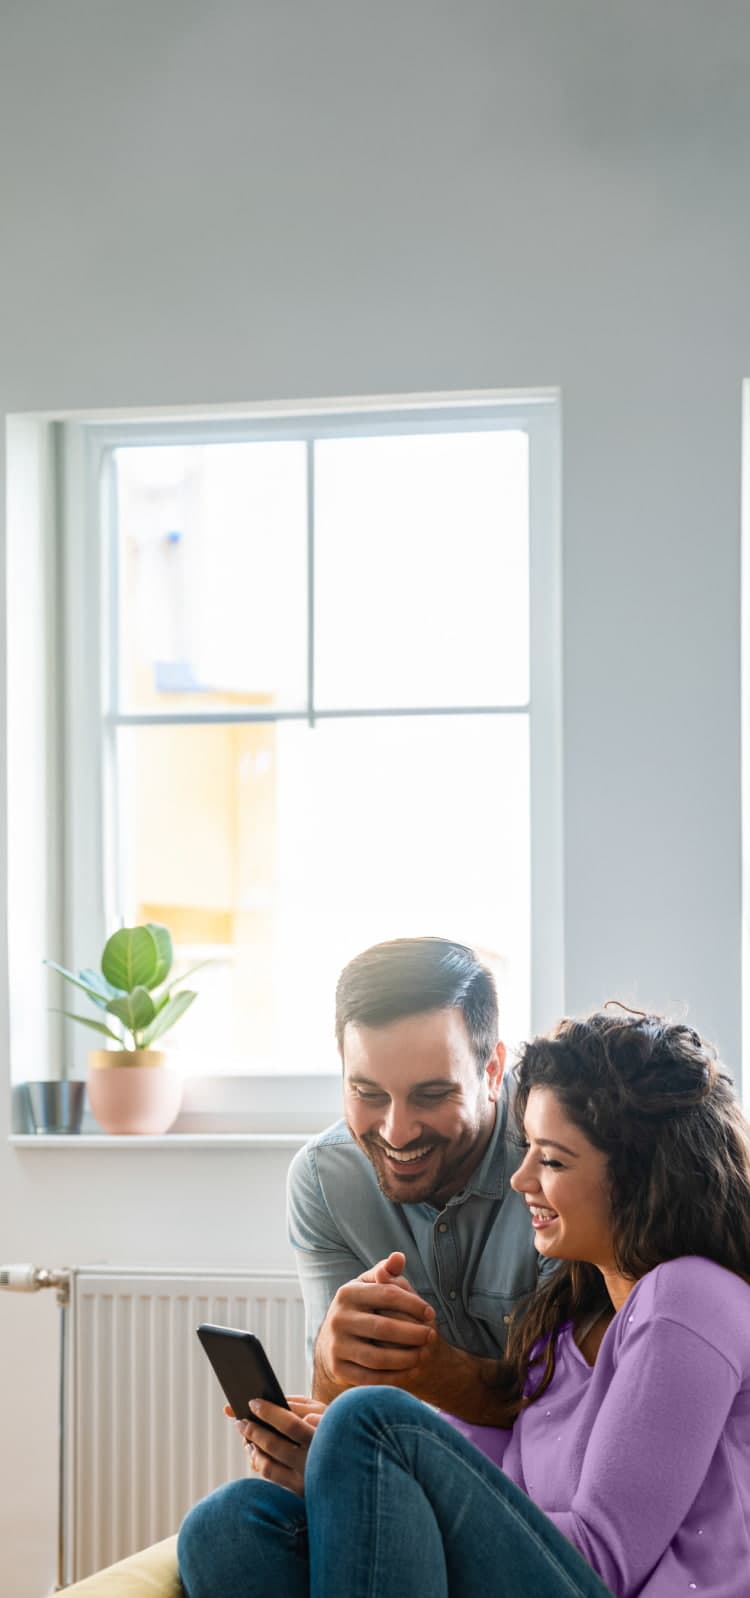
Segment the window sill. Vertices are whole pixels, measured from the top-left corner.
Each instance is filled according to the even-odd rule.
[[[12,1134],[8,1138],[9,1145],[24,1150],[32,1148],[56,1149],[85,1148],[108,1149],[117,1148],[141,1149],[249,1148],[280,1148],[297,1149],[305,1143],[311,1134],[306,1132],[265,1132],[259,1133],[239,1132],[176,1133],[160,1135],[113,1135],[83,1132],[79,1134]]]
[[[124,1147],[140,1141],[171,1146],[231,1146],[232,1141],[251,1146],[298,1147],[308,1138],[340,1119],[342,1112],[341,1075],[223,1076],[217,1075],[185,1078],[182,1107],[172,1130],[161,1138],[115,1137],[102,1133],[86,1104],[81,1130],[75,1134],[36,1133],[23,1083],[14,1084],[10,1141],[24,1148],[33,1144],[74,1145],[80,1142],[103,1147],[120,1141]]]

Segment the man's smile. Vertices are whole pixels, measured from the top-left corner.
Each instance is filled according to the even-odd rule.
[[[400,1170],[413,1169],[415,1174],[424,1165],[435,1150],[436,1144],[424,1144],[415,1149],[399,1151],[382,1145],[376,1145],[391,1167]]]

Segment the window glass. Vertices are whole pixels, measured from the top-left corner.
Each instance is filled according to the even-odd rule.
[[[529,693],[528,548],[528,441],[521,431],[474,431],[320,440],[315,449],[315,692],[319,706],[355,708],[476,706],[525,703]]]
[[[115,641],[120,707],[129,710],[230,710],[233,706],[294,709],[305,705],[307,658],[307,472],[305,443],[285,440],[210,445],[121,448],[115,452],[118,509],[116,532],[119,638]]]
[[[169,1039],[192,1071],[319,1071],[337,1067],[333,1035],[335,982],[343,964],[364,947],[383,938],[434,934],[457,938],[476,946],[495,970],[501,995],[503,1036],[520,1039],[529,1028],[530,905],[528,716],[517,715],[336,719],[309,728],[304,722],[121,728],[116,744],[120,787],[120,865],[126,921],[159,920],[172,928],[178,957],[185,965],[209,957],[213,963],[195,977],[202,995]]]
[[[194,981],[201,995],[169,1040],[189,1071],[259,1073],[335,1070],[334,991],[340,968],[357,952],[379,939],[438,933],[476,946],[497,974],[505,1040],[522,1038],[530,1027],[530,813],[529,434],[523,422],[464,415],[452,413],[306,417],[248,423],[244,441],[229,442],[215,429],[181,443],[179,429],[136,445],[119,434],[112,450],[114,492],[103,544],[105,714],[102,747],[105,922],[163,921],[172,932],[179,969],[206,960]]]

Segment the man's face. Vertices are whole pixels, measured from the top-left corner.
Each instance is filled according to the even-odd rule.
[[[492,1133],[504,1059],[504,1047],[500,1043],[481,1076],[460,1009],[451,1008],[415,1015],[376,1028],[348,1022],[343,1037],[345,1112],[349,1130],[374,1167],[379,1185],[386,1196],[399,1203],[442,1202],[461,1190],[480,1161]]]

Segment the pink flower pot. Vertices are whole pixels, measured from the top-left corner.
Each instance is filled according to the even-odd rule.
[[[127,1051],[101,1050],[89,1054],[88,1093],[91,1110],[100,1127],[110,1134],[157,1135],[167,1131],[178,1115],[182,1099],[183,1081],[180,1072],[168,1063],[169,1057],[165,1052],[152,1050]]]

